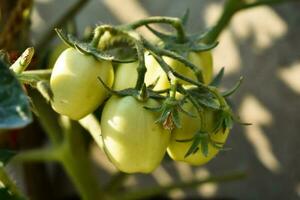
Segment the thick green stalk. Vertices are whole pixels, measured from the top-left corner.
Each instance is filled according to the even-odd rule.
[[[80,126],[74,121],[69,123],[72,125],[68,126],[63,126],[69,124],[67,123],[62,123],[63,130],[57,120],[57,114],[54,113],[46,103],[44,99],[35,91],[31,91],[30,95],[35,106],[38,111],[39,120],[54,146],[55,158],[57,157],[58,162],[61,163],[83,200],[98,200],[102,199],[101,187],[94,173],[93,173],[91,160],[89,158],[88,154],[88,150],[85,145],[84,139],[81,132]],[[28,157],[33,156],[32,160],[42,159],[43,154],[36,153],[32,155],[27,154]]]
[[[99,200],[104,199],[104,195],[101,189],[101,187],[94,173],[93,172],[91,160],[89,159],[88,150],[86,143],[82,134],[82,130],[78,123],[74,121],[72,121],[66,117],[62,117],[61,123],[64,129],[64,139],[63,146],[60,158],[62,164],[73,183],[78,190],[83,200]]]
[[[143,26],[154,23],[168,24],[172,26],[176,29],[177,33],[177,38],[179,43],[181,43],[185,42],[186,38],[185,32],[181,21],[179,18],[168,17],[154,16],[155,17],[151,17],[139,20],[135,22],[125,25],[125,27],[130,27],[131,29],[135,29],[140,27]]]

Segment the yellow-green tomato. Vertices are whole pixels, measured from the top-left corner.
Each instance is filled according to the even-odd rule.
[[[137,101],[134,97],[130,96],[122,97],[112,96],[105,105],[102,113],[101,122],[102,134],[104,149],[108,157],[115,166],[117,168],[121,171],[128,173],[150,173],[159,165],[164,156],[170,140],[170,133],[164,129],[161,125],[155,122],[158,117],[158,113],[150,111],[144,108],[144,106],[153,107],[158,106],[158,102],[149,98],[146,102]]]
[[[191,146],[192,141],[188,142],[180,142],[177,140],[185,140],[193,138],[194,134],[199,130],[202,124],[203,129],[201,130],[208,132],[211,138],[214,142],[221,143],[225,142],[229,133],[229,129],[226,129],[224,133],[221,129],[216,133],[211,133],[215,127],[216,119],[216,112],[210,109],[205,109],[203,113],[204,118],[201,125],[200,122],[202,121],[198,118],[200,117],[192,118],[180,112],[180,118],[182,127],[174,129],[172,133],[171,141],[169,145],[167,150],[168,154],[173,160],[186,162],[192,165],[202,165],[214,158],[219,151],[219,149],[214,146],[210,143],[208,145],[208,154],[206,157],[201,151],[201,144],[199,144],[199,150],[195,153],[185,157],[185,155]],[[186,103],[184,106],[185,109],[196,113],[195,109],[191,103]]]
[[[201,70],[203,75],[203,80],[205,84],[209,84],[211,82],[213,73],[213,65],[212,56],[209,50],[205,52],[198,52],[200,53],[190,52],[188,55],[187,59]],[[169,57],[164,57],[165,62],[170,66],[177,72],[193,80],[197,80],[195,75],[193,71],[189,68],[179,61]],[[158,81],[156,87],[153,89],[157,90],[161,90],[169,88],[170,86],[169,82],[165,73],[162,73],[159,80]],[[188,84],[187,82],[180,80],[179,82],[182,84]],[[152,63],[155,64],[156,60]]]
[[[50,54],[48,62],[48,68],[53,68],[57,59],[62,52],[66,49],[68,48],[68,44],[67,46],[65,43],[61,43],[59,44],[53,48],[53,49]]]
[[[154,83],[158,79],[154,90],[161,90],[169,88],[170,86],[168,79],[166,75],[153,56],[152,57],[149,53],[145,53],[145,63],[147,70],[145,77],[145,82],[147,86]],[[134,87],[137,80],[137,72],[136,70],[138,65],[137,61],[132,63],[125,63],[118,65],[115,75],[114,90],[120,90],[125,89],[130,87]],[[212,80],[213,66],[212,56],[210,51],[205,51],[207,52],[202,52],[198,53],[190,52],[188,55],[188,60],[201,69],[203,74],[205,84],[209,84]],[[193,71],[180,62],[172,58],[168,57],[164,57],[165,62],[170,66],[177,72],[194,80],[196,80],[196,76],[194,75]],[[187,84],[187,82],[181,81],[182,84]]]
[[[113,83],[114,76],[113,69],[111,62],[105,61],[99,61],[89,55],[85,55],[72,48],[68,48],[59,56],[54,66],[50,80],[50,84],[53,94],[52,106],[55,111],[72,119],[77,120],[94,111],[108,96],[108,92],[99,81],[98,76],[105,82],[105,84],[111,87]]]

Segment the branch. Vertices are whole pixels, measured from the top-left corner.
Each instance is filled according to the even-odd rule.
[[[205,39],[205,42],[209,44],[216,41],[219,36],[222,32],[227,26],[230,22],[233,16],[239,11],[251,8],[262,5],[269,5],[273,4],[287,2],[296,1],[298,0],[259,0],[252,3],[248,3],[248,4],[243,1],[239,0],[227,0],[225,3],[224,8],[222,14],[218,20],[216,24],[212,29],[207,35]]]

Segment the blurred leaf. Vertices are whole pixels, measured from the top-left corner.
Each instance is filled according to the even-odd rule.
[[[30,110],[29,102],[27,96],[25,95],[21,85],[11,71],[9,70],[7,65],[0,59],[0,128],[10,129],[13,128],[18,128],[23,127],[29,124],[32,120],[32,114]]]
[[[2,167],[6,165],[11,158],[15,155],[16,155],[16,152],[4,149],[0,149],[0,167]]]

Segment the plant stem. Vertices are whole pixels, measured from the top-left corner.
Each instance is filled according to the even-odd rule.
[[[60,144],[62,139],[61,134],[61,128],[58,123],[57,118],[57,114],[50,108],[49,104],[47,104],[44,98],[35,90],[29,90],[29,96],[30,96],[33,103],[34,107],[37,110],[38,120],[48,136],[52,144],[56,146]]]
[[[19,199],[25,199],[23,200],[27,199],[19,190],[15,184],[10,178],[6,172],[4,167],[0,167],[0,183],[1,181],[3,185],[7,188],[8,188],[9,192],[10,192],[16,197]]]
[[[178,18],[169,17],[153,16],[155,17],[151,17],[144,19],[142,19],[132,23],[125,25],[125,27],[130,27],[131,29],[135,29],[140,27],[146,25],[153,23],[161,23],[168,24],[172,26],[176,29],[177,33],[177,38],[179,43],[181,43],[185,42],[186,38],[186,37],[182,23],[180,19]]]
[[[93,172],[91,160],[89,158],[87,145],[86,145],[82,134],[82,130],[80,126],[77,122],[69,120],[67,117],[63,117],[61,123],[64,129],[64,140],[61,153],[61,163],[75,186],[78,190],[83,200],[97,200],[104,199],[105,197],[98,182],[97,178]]]
[[[212,44],[210,43],[215,42],[221,33],[227,26],[230,22],[232,18],[238,11],[251,8],[262,5],[269,5],[273,4],[286,2],[291,1],[298,1],[296,0],[259,0],[255,1],[252,3],[244,3],[247,1],[235,0],[227,0],[225,3],[223,11],[216,24],[208,34],[206,37],[205,42],[208,44]]]
[[[19,74],[17,74],[17,77],[22,83],[31,85],[35,86],[37,82],[41,81],[42,80],[49,80],[52,72],[52,70],[48,69],[50,70],[34,70],[24,71],[23,73]]]
[[[136,40],[135,39],[135,44],[137,52],[139,63],[137,69],[138,76],[136,84],[135,89],[140,90],[138,91],[142,90],[143,84],[144,84],[144,80],[147,69],[145,65],[144,52],[143,46],[142,45],[140,41]]]
[[[213,182],[220,183],[225,182],[229,182],[242,179],[246,177],[246,173],[244,172],[236,172],[227,175],[219,176],[214,176],[207,178],[203,180],[194,180],[190,182],[180,182],[173,184],[172,184],[165,186],[158,186],[150,188],[144,189],[140,189],[137,191],[133,191],[125,193],[120,196],[122,200],[127,200],[142,199],[151,197],[157,195],[161,194],[166,193],[174,189],[180,188],[182,189],[196,187],[202,184]]]
[[[48,149],[38,149],[25,151],[20,153],[13,157],[13,161],[19,162],[23,162],[42,161],[46,162],[51,161],[58,161],[58,155],[60,151],[60,149],[58,148],[54,149],[50,148]]]
[[[59,163],[61,163],[67,173],[74,184],[79,193],[83,200],[99,200],[103,197],[99,183],[98,184],[97,179],[93,173],[92,166],[91,162],[89,158],[87,149],[84,142],[81,131],[80,126],[74,122],[70,122],[71,126],[69,127],[63,126],[63,131],[57,120],[57,116],[51,108],[46,103],[44,99],[39,95],[37,91],[30,91],[30,95],[35,106],[38,111],[39,120],[45,131],[48,135],[51,141],[54,145],[55,159],[57,159]],[[31,159],[42,159],[44,155],[35,157],[34,155]],[[62,132],[64,132],[64,137],[62,137]]]

